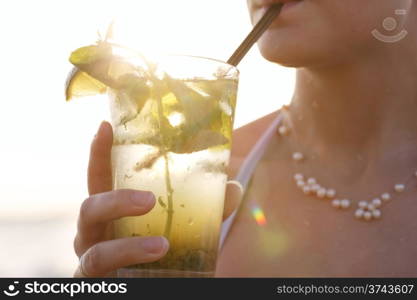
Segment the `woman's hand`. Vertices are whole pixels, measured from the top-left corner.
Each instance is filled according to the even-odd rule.
[[[111,125],[107,122],[103,122],[100,127],[92,143],[88,171],[88,184],[89,196],[81,205],[78,221],[78,228],[74,243],[75,252],[80,259],[80,264],[73,276],[80,277],[97,277],[112,276],[117,269],[131,265],[156,261],[163,257],[167,253],[169,246],[168,240],[161,236],[145,237],[131,237],[112,240],[113,236],[113,221],[122,217],[143,215],[150,211],[155,205],[155,198],[152,192],[133,190],[112,190],[111,151],[113,137]],[[228,188],[227,195],[232,195],[227,197],[223,218],[227,218],[233,211],[237,204],[236,196],[239,192],[237,188]]]
[[[92,143],[88,171],[88,184],[89,196],[81,205],[78,222],[78,231],[74,241],[75,252],[80,259],[80,266],[74,275],[78,277],[89,276],[94,277],[109,276],[114,271],[119,268],[134,264],[156,261],[167,253],[169,246],[168,241],[163,237],[134,237],[112,240],[112,221],[125,216],[136,216],[145,214],[151,210],[155,204],[155,199],[152,192],[132,190],[118,190],[112,191],[111,156],[112,136],[112,129],[109,123],[103,121]]]

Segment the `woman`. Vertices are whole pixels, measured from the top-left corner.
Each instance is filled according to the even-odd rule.
[[[297,69],[296,87],[291,104],[235,131],[229,177],[234,178],[253,147],[264,132],[276,132],[261,142],[265,150],[251,176],[251,181],[218,259],[216,276],[253,277],[295,277],[300,276],[323,277],[370,276],[374,277],[417,276],[417,219],[416,186],[417,154],[417,3],[412,0],[318,0],[276,1],[248,0],[252,20],[255,24],[272,2],[286,2],[281,13],[258,43],[262,54],[269,61]],[[123,216],[145,214],[156,202],[149,193],[137,191],[111,191],[110,151],[113,131],[108,123],[103,122],[92,144],[89,171],[89,191],[91,195],[82,205],[75,245],[76,254],[83,257],[82,270],[77,269],[77,276],[106,276],[119,267],[137,263],[154,261],[164,256],[169,246],[165,238],[157,237],[108,240],[112,220]],[[239,204],[235,193],[229,188],[224,217],[228,217]],[[266,223],[256,222],[252,216],[250,203],[254,203],[264,212]]]

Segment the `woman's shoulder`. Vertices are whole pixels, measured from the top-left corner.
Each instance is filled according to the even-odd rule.
[[[229,178],[234,178],[238,171],[241,164],[259,138],[268,127],[273,120],[276,116],[276,112],[273,112],[234,130],[232,138],[232,146],[231,157],[229,166],[228,171]]]
[[[232,138],[232,151],[227,173],[229,179],[234,179],[239,171],[241,165],[259,138],[268,127],[275,117],[277,113],[271,113],[253,121],[235,130],[234,130]],[[240,202],[239,195],[232,189],[227,189],[226,196],[227,201],[225,202],[224,213],[224,218],[228,217],[236,208]]]

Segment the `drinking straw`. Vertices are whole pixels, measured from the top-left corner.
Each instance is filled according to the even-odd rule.
[[[282,7],[282,3],[277,3],[279,4],[272,5],[267,11],[240,45],[229,59],[227,63],[236,67],[253,45],[260,37],[265,31],[280,12]]]

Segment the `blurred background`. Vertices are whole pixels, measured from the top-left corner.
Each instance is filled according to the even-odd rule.
[[[76,220],[80,204],[87,197],[86,172],[90,143],[101,121],[108,118],[107,100],[103,97],[91,97],[66,103],[64,97],[64,84],[71,67],[68,58],[71,52],[81,46],[92,44],[98,39],[98,31],[103,34],[111,21],[115,19],[115,38],[122,43],[150,53],[157,52],[188,54],[226,60],[249,32],[251,28],[245,0],[132,0],[128,1],[82,0],[63,1],[43,0],[0,1],[0,75],[1,89],[0,112],[0,163],[2,174],[0,184],[0,277],[54,277],[71,276],[77,264],[77,258],[73,252],[73,239],[76,229]],[[237,128],[277,109],[285,103],[289,103],[294,83],[294,71],[264,61],[255,46],[239,66],[241,74],[235,124]]]

